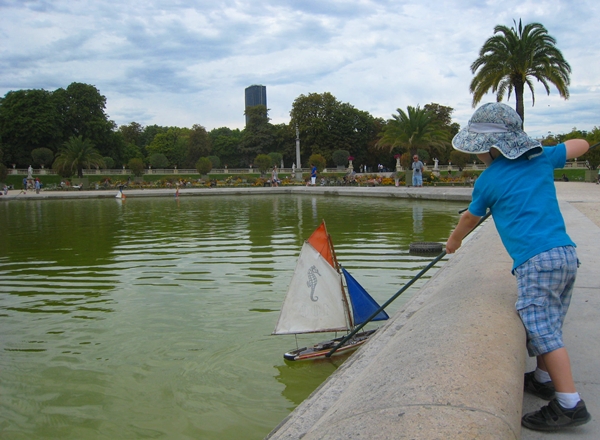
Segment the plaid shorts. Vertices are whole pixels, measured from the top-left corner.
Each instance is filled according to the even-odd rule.
[[[530,356],[536,356],[564,347],[562,336],[562,327],[570,302],[579,262],[573,245],[554,248],[533,257],[514,270],[518,287],[518,299],[516,307],[525,328],[527,337],[527,348]]]

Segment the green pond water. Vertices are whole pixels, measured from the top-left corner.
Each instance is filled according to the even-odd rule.
[[[379,303],[385,302],[433,258],[408,255],[409,243],[419,241],[444,242],[458,219],[462,203],[317,196],[239,196],[170,198],[16,201],[0,203],[0,439],[134,439],[138,438],[201,439],[262,439],[337,368],[346,357],[317,362],[285,363],[283,352],[296,346],[294,336],[271,336],[302,243],[325,218],[339,260]],[[387,309],[391,316],[432,275],[435,268]],[[324,339],[323,335],[303,335],[297,339],[306,345]]]

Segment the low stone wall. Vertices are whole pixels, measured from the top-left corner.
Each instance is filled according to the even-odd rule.
[[[377,334],[374,339],[360,349],[317,390],[269,435],[268,439],[346,439],[350,438],[379,439],[470,439],[475,438],[516,439],[520,437],[520,421],[522,402],[522,380],[525,364],[524,331],[514,307],[516,299],[516,283],[510,272],[511,262],[490,219],[463,246]]]

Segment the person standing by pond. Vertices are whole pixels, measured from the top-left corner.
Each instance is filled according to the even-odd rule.
[[[415,154],[413,157],[413,163],[410,165],[413,171],[412,182],[413,187],[422,187],[423,178],[422,178],[424,166],[423,162],[420,161],[418,155]]]
[[[278,185],[279,179],[278,181],[278,176],[277,165],[273,166],[273,167],[271,179],[271,185],[275,187],[279,186]]]
[[[457,150],[475,155],[488,166],[475,183],[471,203],[447,241],[446,252],[452,254],[460,247],[466,234],[474,228],[489,207],[501,239],[513,261],[512,273],[516,276],[518,291],[516,307],[526,332],[528,354],[537,358],[537,369],[524,375],[524,390],[551,402],[539,410],[522,416],[522,425],[532,430],[551,431],[585,424],[592,419],[576,389],[571,370],[570,358],[563,342],[562,325],[569,306],[579,264],[574,243],[569,236],[558,204],[553,176],[554,169],[562,168],[568,159],[581,156],[590,148],[588,142],[582,139],[572,139],[553,147],[544,147],[521,130],[522,120],[515,110],[503,103],[490,103],[482,106],[474,113],[468,125],[453,138],[452,145]]]
[[[311,168],[311,179],[310,184],[313,186],[317,185],[316,184],[317,173],[317,169],[316,165],[312,164],[310,164]]]

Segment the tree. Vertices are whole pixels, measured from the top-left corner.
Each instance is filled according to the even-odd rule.
[[[149,164],[154,168],[166,168],[169,166],[169,162],[167,158],[164,154],[158,153],[156,153],[151,155],[148,159]]]
[[[110,157],[103,157],[104,162],[105,166],[105,169],[110,169],[114,168],[115,164],[115,161]]]
[[[116,128],[114,123],[110,121],[105,113],[106,97],[102,95],[96,87],[86,84],[73,82],[65,89],[60,88],[53,92],[62,122],[63,139],[81,136],[97,146],[99,152],[103,155],[112,156],[108,150],[112,133]]]
[[[8,174],[8,170],[6,166],[2,163],[0,163],[0,182],[4,182]]]
[[[54,152],[47,148],[38,148],[33,150],[31,155],[33,160],[34,164],[44,166],[48,166],[52,164],[54,157]]]
[[[85,139],[81,136],[76,137],[71,137],[60,150],[58,155],[55,160],[53,166],[59,173],[68,172],[70,171],[71,175],[76,171],[79,178],[83,178],[83,168],[89,169],[93,166],[104,167],[103,159],[92,143],[89,139]]]
[[[272,165],[280,166],[280,164],[283,158],[283,156],[281,153],[273,152],[272,152],[267,155],[271,158],[271,165],[274,166]]]
[[[164,155],[170,163],[180,167],[184,164],[188,145],[188,139],[185,130],[177,127],[171,127],[165,132],[156,134],[151,143],[145,148],[149,156],[159,153]]]
[[[398,115],[392,115],[392,119],[388,120],[381,134],[380,140],[378,141],[377,146],[382,149],[387,149],[391,152],[394,148],[398,148],[402,151],[407,151],[412,155],[416,154],[419,148],[427,150],[432,146],[439,148],[445,148],[448,144],[449,132],[443,130],[437,118],[430,112],[417,106],[418,107],[407,106],[407,112],[397,108]]]
[[[327,163],[324,157],[320,154],[312,154],[309,158],[309,164],[311,164],[317,167],[317,172],[322,172],[326,167],[326,163]]]
[[[262,154],[258,154],[254,160],[254,166],[259,169],[261,175],[266,173],[266,171],[270,169],[272,166],[272,160],[268,155]]]
[[[553,84],[564,99],[569,99],[569,90],[571,67],[564,58],[560,50],[555,47],[556,40],[548,34],[546,29],[541,23],[531,23],[523,27],[520,19],[518,26],[510,27],[498,25],[494,28],[495,35],[489,38],[480,49],[479,56],[471,66],[471,71],[475,75],[470,85],[470,91],[473,95],[473,106],[475,107],[490,89],[496,94],[497,101],[501,102],[508,91],[508,98],[514,92],[516,100],[516,111],[524,122],[524,89],[526,84],[532,95],[532,104],[535,104],[533,79],[541,83],[549,96],[550,92],[549,84]]]
[[[52,93],[44,90],[20,90],[8,92],[0,101],[0,131],[2,138],[2,148],[4,152],[4,162],[9,163],[14,163],[18,166],[26,166],[30,165],[32,151],[37,148],[49,148],[55,153],[66,138],[63,138],[60,128],[60,116]]]
[[[212,150],[211,141],[205,128],[198,124],[194,124],[188,134],[188,139],[185,167],[193,167],[199,158],[207,156],[211,153]]]
[[[131,158],[128,163],[128,167],[134,175],[134,176],[138,177],[142,176],[144,172],[145,166],[144,162],[139,158]]]
[[[348,162],[348,158],[351,154],[346,150],[335,150],[332,156],[333,161],[336,166],[345,166]]]
[[[246,165],[254,157],[259,154],[271,150],[274,143],[274,134],[273,125],[269,123],[268,110],[264,105],[259,105],[248,107],[245,112],[248,121],[242,135],[242,137],[238,145],[238,149]]]
[[[360,162],[369,160],[368,149],[377,134],[375,119],[368,113],[357,109],[347,103],[340,102],[330,92],[321,94],[312,93],[307,96],[301,94],[292,105],[290,126],[295,129],[297,124],[300,132],[302,158],[317,153],[322,155],[327,161],[332,162],[333,152],[338,149],[346,150]]]
[[[207,158],[211,161],[213,169],[214,168],[220,168],[221,166],[221,162],[219,157],[217,156],[212,155]]]
[[[243,165],[240,162],[241,157],[237,147],[241,139],[241,131],[238,129],[232,130],[226,127],[222,127],[214,129],[209,132],[209,138],[211,139],[212,149],[212,153],[220,158],[223,164],[231,166]]]
[[[202,157],[197,161],[196,166],[196,168],[199,174],[203,175],[207,175],[212,169],[212,163],[208,157]]]

